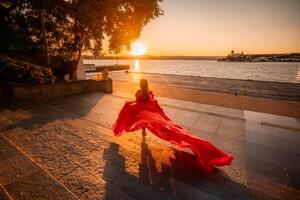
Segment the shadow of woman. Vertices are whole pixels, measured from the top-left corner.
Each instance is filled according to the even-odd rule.
[[[156,164],[151,151],[149,148],[147,143],[146,142],[146,132],[143,131],[142,133],[141,150],[141,160],[139,164],[139,180],[148,185],[152,185],[153,186],[157,184],[159,180],[159,173],[157,169]]]
[[[143,132],[141,140],[141,146],[140,161],[135,161],[138,166],[138,175],[134,175],[130,170],[126,168],[125,158],[120,150],[120,146],[112,142],[104,152],[104,156],[103,157],[106,161],[104,169],[103,177],[106,182],[105,189],[105,199],[125,199],[129,198],[140,199],[196,199],[202,194],[200,191],[207,193],[222,199],[229,199],[238,197],[247,193],[244,186],[229,180],[229,178],[222,171],[217,169],[212,173],[207,174],[200,167],[194,155],[181,151],[173,149],[167,150],[170,155],[169,159],[163,161],[159,159],[154,159],[158,156],[164,156],[160,153],[150,147],[146,140],[146,134]],[[136,157],[127,157],[134,166],[132,160],[137,159]],[[138,154],[132,154],[137,156]]]
[[[155,161],[149,148],[145,140],[145,136],[143,133],[143,137],[141,143],[141,160],[137,163],[138,165],[139,174],[135,175],[126,170],[125,156],[121,155],[119,144],[111,143],[107,149],[105,149],[103,157],[106,161],[104,168],[103,178],[106,182],[105,187],[105,195],[104,199],[124,199],[128,198],[143,199],[167,199],[165,200],[172,199],[162,191],[158,190],[156,186],[160,183],[161,179],[161,174],[157,170]]]

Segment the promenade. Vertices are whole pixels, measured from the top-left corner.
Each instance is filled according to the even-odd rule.
[[[282,100],[293,101],[300,101],[300,84],[296,82],[296,83],[281,82],[261,81],[254,80],[234,79],[211,77],[188,76],[180,75],[160,74],[152,73],[134,72],[124,73],[124,71],[110,73],[110,77],[115,81],[129,82],[134,83],[138,83],[141,78],[145,78],[151,83],[167,86],[169,88],[180,88],[198,91],[205,91],[222,93],[231,95],[256,97],[276,99]],[[88,77],[94,78],[96,74],[87,74]]]
[[[176,85],[153,83],[150,82],[150,88],[154,91],[155,95],[181,100],[196,102],[196,103],[212,105],[223,107],[260,112],[278,115],[288,116],[293,117],[300,118],[300,102],[298,101],[277,100],[277,99],[257,97],[241,95],[240,94],[236,95],[233,93],[225,93],[184,88],[180,87],[176,87]],[[127,81],[113,80],[114,90],[121,92],[129,92],[133,94],[137,90],[139,86],[135,81]]]
[[[300,125],[299,118],[293,118],[299,112],[290,110],[285,116],[234,108],[206,104],[197,102],[198,97],[191,101],[165,97],[177,91],[172,89],[164,92],[155,89],[159,101],[166,113],[177,123],[183,126],[198,136],[205,139],[234,156],[232,165],[216,169],[213,173],[207,174],[197,167],[195,159],[188,150],[177,148],[153,136],[148,130],[144,137],[140,131],[133,133],[127,133],[120,137],[113,136],[111,126],[125,101],[133,98],[134,86],[128,87],[126,92],[114,82],[116,90],[113,94],[96,93],[55,98],[38,102],[2,102],[0,108],[0,199],[135,199],[206,199],[210,200],[225,199],[300,199],[300,155],[299,151],[300,137]],[[275,112],[284,112],[283,108]]]

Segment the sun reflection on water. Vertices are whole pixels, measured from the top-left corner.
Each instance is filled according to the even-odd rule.
[[[133,64],[132,67],[131,71],[134,72],[140,72],[140,64],[141,66],[140,61],[139,59],[135,59]],[[135,84],[139,84],[139,82],[141,78],[141,74],[139,73],[132,73],[132,80]]]
[[[132,67],[132,72],[140,72],[140,60],[139,59],[135,59]]]

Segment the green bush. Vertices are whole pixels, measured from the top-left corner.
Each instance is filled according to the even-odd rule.
[[[55,82],[56,77],[52,75],[52,70],[49,68],[42,67],[25,62],[12,59],[5,56],[0,56],[0,80],[8,81],[25,83],[34,84],[46,84]]]

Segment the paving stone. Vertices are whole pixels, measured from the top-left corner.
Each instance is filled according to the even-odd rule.
[[[271,148],[275,150],[276,150],[276,146],[275,144],[274,137],[270,135],[262,134],[251,130],[247,130],[245,136],[246,134],[246,142],[255,144]]]
[[[151,200],[155,199],[156,200],[164,199],[168,200],[173,198],[169,197],[168,196],[168,195],[150,186],[143,183],[136,177],[129,174],[124,174],[116,179],[112,180],[112,184],[116,186],[127,193],[132,197],[136,199],[140,199]]]
[[[250,130],[261,134],[265,134],[270,136],[275,137],[279,139],[281,138],[285,139],[288,138],[296,141],[300,141],[300,135],[298,132],[286,129],[275,127],[263,125],[259,122],[246,119],[246,131]]]
[[[273,165],[267,162],[268,161],[263,161],[259,160],[249,159],[250,160],[246,160],[246,169],[248,173],[251,173],[257,175],[255,176],[260,176],[278,183],[285,184],[287,183],[285,181],[286,173],[283,167],[277,165]],[[248,177],[248,181],[250,178],[251,177]]]
[[[46,174],[40,171],[37,171],[36,173],[26,176],[23,177],[5,186],[5,188],[12,197],[14,199],[30,200],[35,199],[50,199],[48,200],[57,199],[57,200],[78,199],[74,195],[67,190],[61,185],[56,181],[50,177]]]
[[[3,110],[1,111],[1,115],[15,123],[27,120],[31,118],[32,116],[32,114],[31,113],[19,108],[13,110],[7,110],[9,109]]]
[[[0,137],[1,156],[0,169],[0,184],[4,186],[5,189],[13,199],[76,199],[75,196],[70,193],[65,188],[39,168],[38,166],[17,150],[2,137]],[[8,154],[5,152],[9,152]]]
[[[59,179],[59,178],[64,176],[69,173],[75,169],[79,167],[79,165],[73,162],[69,159],[65,157],[62,157],[62,158],[55,160],[49,160],[45,162],[39,162],[40,166],[49,173],[56,178]]]
[[[202,191],[192,187],[182,182],[177,180],[172,177],[168,177],[170,178],[166,179],[163,181],[157,186],[159,190],[163,191],[167,193],[171,196],[172,199],[178,199],[187,200],[185,199],[192,200],[202,199],[205,200],[217,200],[222,199],[215,196]]]
[[[57,151],[50,147],[48,145],[33,137],[21,129],[19,131],[18,129],[13,132],[10,132],[10,134],[6,134],[9,138],[10,139],[18,145],[22,147],[19,147],[23,150],[32,158],[43,167],[43,168],[56,177],[59,177],[67,173],[71,170],[79,166],[77,165],[69,159],[66,158]]]
[[[258,176],[254,174],[250,173],[248,173],[249,178],[248,179],[248,187],[249,185],[251,191],[250,192],[252,198],[257,199],[287,199],[288,189],[289,188],[285,185],[279,184],[275,182],[269,180],[261,176]]]
[[[106,184],[105,187],[105,191],[103,199],[108,200],[134,200],[136,199],[132,197],[127,194],[126,192],[122,191],[114,186],[110,184]]]
[[[64,155],[73,161],[79,164],[81,164],[89,160],[88,157],[88,155],[84,153],[80,152],[72,151],[74,152],[69,151],[69,152]]]
[[[55,149],[62,152],[66,152],[71,149],[74,148],[75,145],[72,144],[65,140],[63,140],[57,136],[58,133],[51,131],[44,131],[35,136],[42,141],[46,142],[48,144]]]
[[[59,151],[50,146],[46,143],[35,137],[32,137],[30,141],[28,143],[21,147],[20,148],[28,154],[29,156],[35,160],[42,162],[44,162],[54,160],[54,161],[63,157],[63,154]]]
[[[88,161],[85,162],[81,164],[84,168],[93,173],[99,177],[105,180],[111,180],[125,173],[125,157],[120,154],[116,153],[113,151],[106,149],[105,150],[93,152],[88,158]]]
[[[245,155],[245,142],[244,142],[240,140],[235,140],[230,138],[218,136],[218,138],[216,138],[216,142],[215,145],[219,148],[228,153],[233,154],[233,156],[235,156],[244,157]]]
[[[177,123],[186,127],[193,127],[193,125],[198,118],[199,118],[200,114],[196,112],[192,112],[183,110],[179,110],[171,107],[165,107],[164,111],[165,111],[168,116],[172,116],[172,120]]]
[[[3,131],[8,129],[14,124],[10,121],[9,121],[5,118],[0,115],[0,131]]]
[[[107,199],[111,198],[122,199],[132,199],[127,194],[123,192],[113,185],[98,178],[94,176],[86,170],[85,169],[80,167],[74,170],[70,173],[60,179],[61,182],[71,191],[75,194],[81,199]]]
[[[213,181],[211,180],[205,180],[199,181],[192,186],[203,192],[219,199],[226,200],[237,199],[241,197],[242,196],[248,197],[249,193],[247,189],[244,185],[237,184],[233,182],[229,183],[228,181],[221,181],[218,179]]]
[[[107,166],[106,168],[107,165],[104,163],[100,163],[93,161],[88,161],[82,164],[83,168],[94,174],[96,176],[105,180],[110,180],[110,181],[122,175],[125,171],[124,166],[123,169],[118,166],[113,165],[109,165],[109,170]]]
[[[11,129],[4,132],[3,133],[4,136],[6,137],[15,144],[19,146],[23,146],[30,142],[32,140],[33,136],[28,132],[22,128],[18,127]]]
[[[4,139],[0,135],[0,159],[1,157],[0,164],[0,185],[1,183],[4,187],[5,186],[25,176],[36,173],[37,169],[34,166],[30,160],[23,155]]]
[[[275,144],[278,149],[289,154],[298,154],[300,156],[299,146],[300,142],[293,139],[287,138],[275,138],[274,141]]]
[[[199,118],[194,122],[193,127],[194,128],[207,133],[216,133],[221,122],[222,118],[214,115],[204,114],[200,114]]]
[[[12,200],[9,196],[8,194],[2,186],[0,184],[0,200]]]
[[[244,110],[228,108],[219,106],[212,106],[212,108],[208,111],[211,112],[215,112],[217,114],[227,116],[234,118],[242,119],[244,116]]]
[[[222,137],[224,136],[225,137],[231,138],[237,140],[245,141],[245,120],[235,119],[226,118],[222,118],[222,120],[220,126],[218,127],[217,134]]]
[[[57,178],[62,176],[68,173],[75,168],[79,166],[72,161],[50,147],[46,144],[41,142],[35,138],[31,139],[31,143],[24,146],[22,148],[28,155],[44,169]]]
[[[11,157],[15,156],[16,152],[16,150],[1,134],[0,136],[0,155],[1,159],[0,161],[4,162],[5,161],[10,159]]]
[[[58,133],[54,136],[56,136],[60,138],[64,141],[68,141],[70,144],[74,144],[75,145],[77,150],[86,150],[88,151],[94,149],[98,147],[99,146],[94,144],[96,143],[91,143],[84,138],[86,137],[83,137],[77,134],[77,130],[73,128],[64,126],[61,126],[59,130],[53,130],[52,132]],[[54,128],[58,128],[60,127],[56,127]]]
[[[255,144],[251,143],[246,143],[245,148],[246,152],[245,154],[247,161],[251,160],[256,161],[260,161],[268,163],[273,166],[275,165],[278,166],[284,167],[285,165],[288,161],[291,161],[290,156],[294,154],[289,154],[285,152],[283,152],[277,149],[277,150],[272,149],[265,146]]]
[[[245,118],[248,119],[256,121],[273,123],[274,124],[282,125],[290,127],[299,128],[300,128],[300,126],[299,121],[295,118],[288,117],[279,115],[274,115],[260,112],[246,111],[245,112]]]

